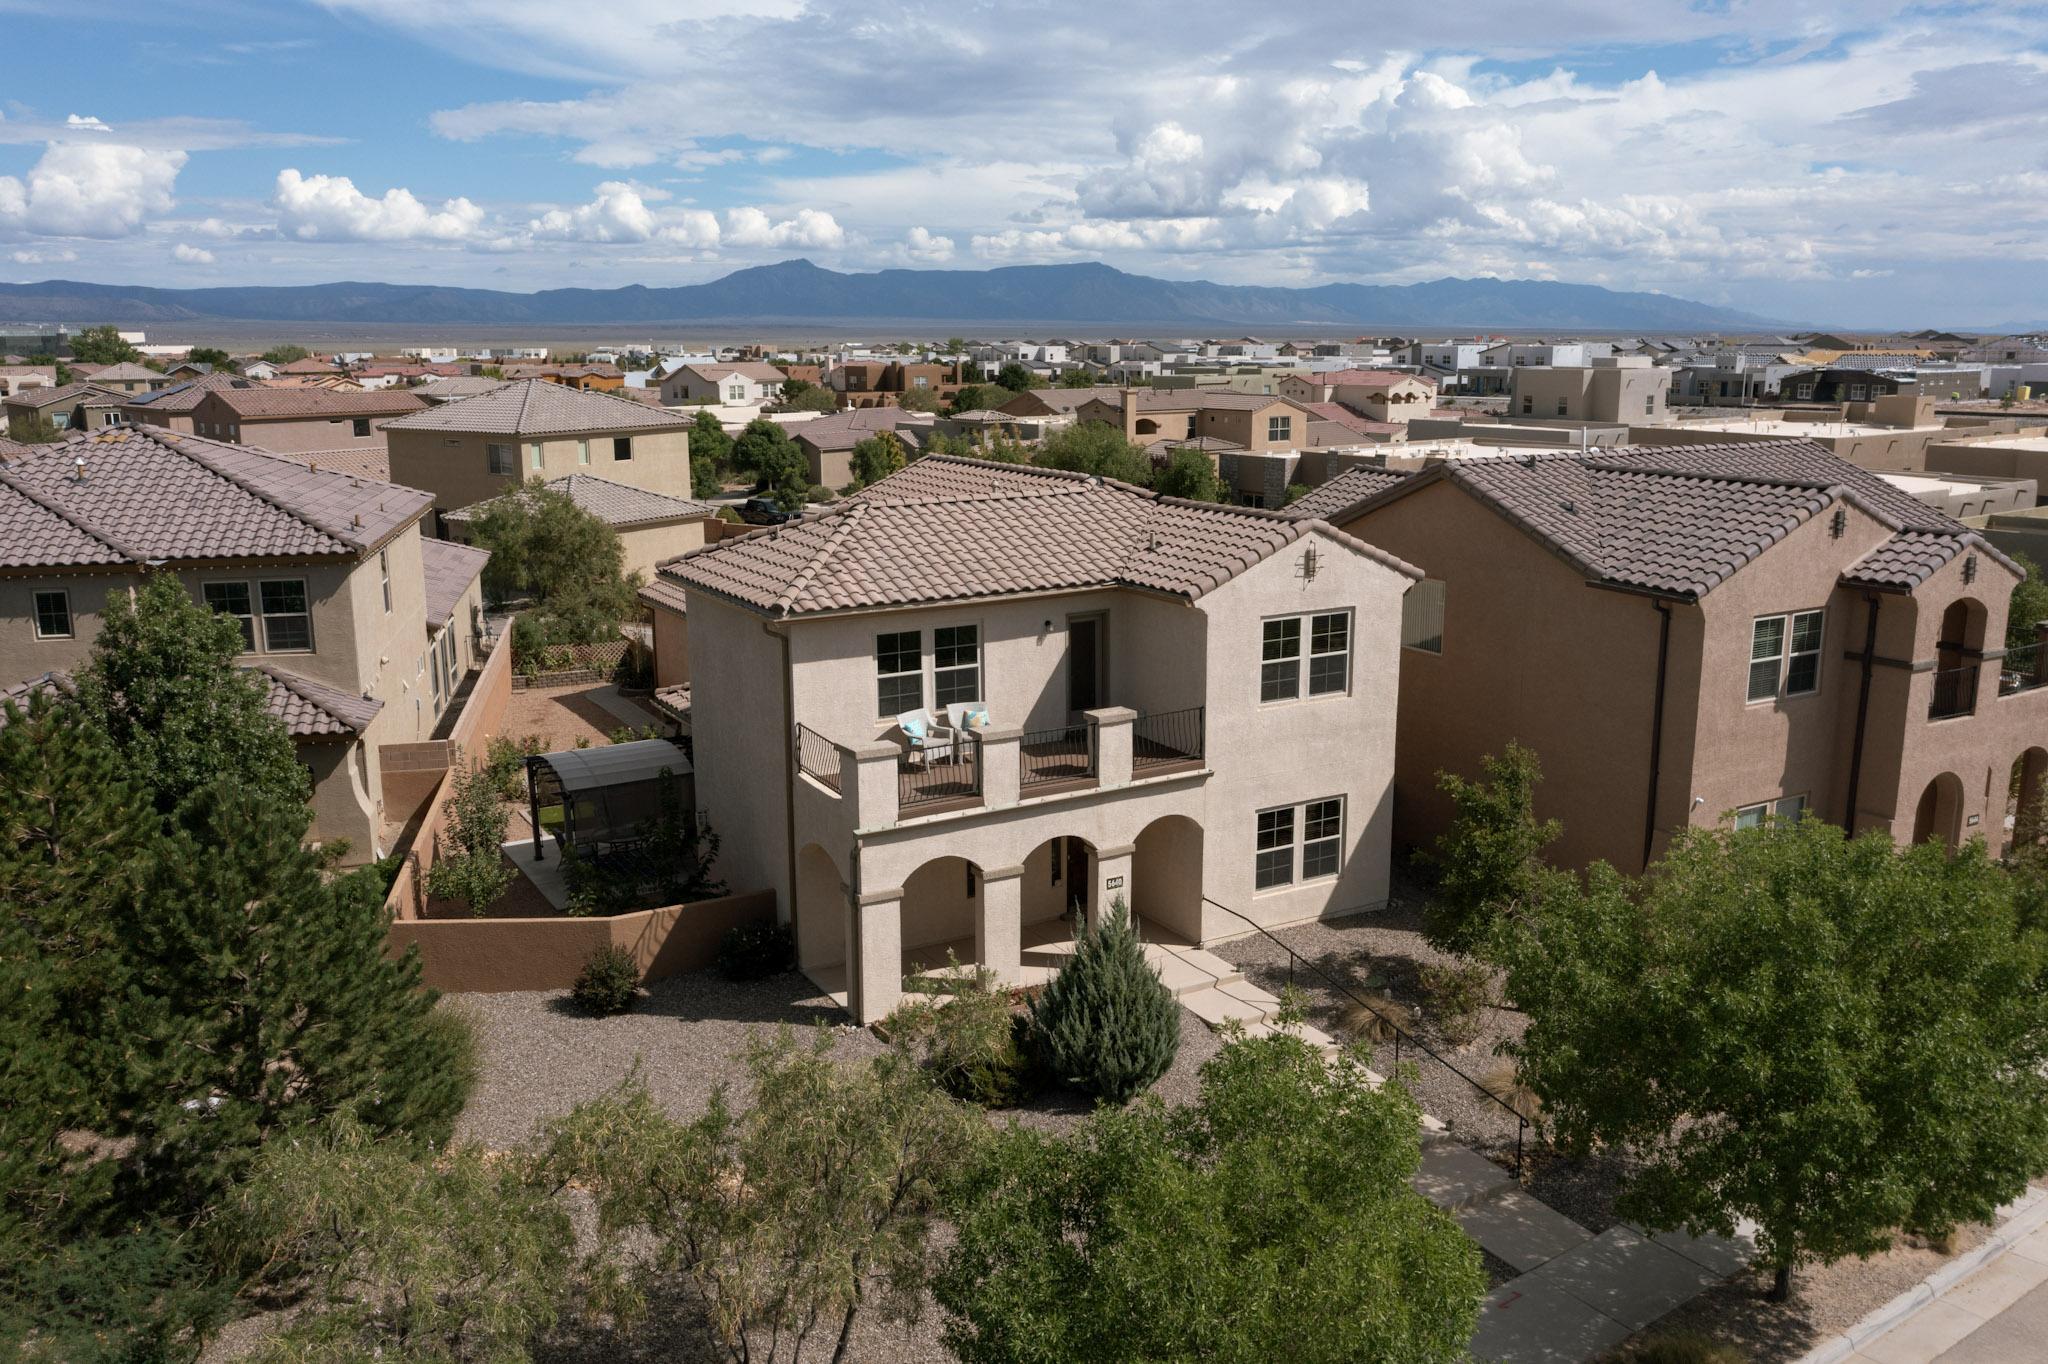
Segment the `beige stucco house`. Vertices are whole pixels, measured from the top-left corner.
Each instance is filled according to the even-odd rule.
[[[444,403],[385,425],[392,480],[430,492],[437,510],[448,512],[484,501],[535,476],[548,480],[582,474],[681,498],[690,497],[689,419],[648,404],[537,379],[505,383],[482,394]]]
[[[1512,369],[1508,411],[1512,418],[1652,425],[1666,420],[1672,371],[1654,366],[1647,357],[1602,357],[1587,365],[1523,365]]]
[[[429,739],[477,657],[482,551],[423,538],[420,525],[431,503],[424,492],[325,470],[256,449],[144,427],[123,427],[71,438],[0,466],[0,687],[71,675],[88,661],[108,599],[132,591],[147,573],[173,572],[193,597],[239,620],[247,647],[242,663],[265,679],[272,712],[285,722],[312,777],[313,839],[349,839],[348,863],[367,861],[383,854],[384,780],[376,756],[381,745]]]
[[[1405,425],[1410,419],[1430,413],[1437,395],[1437,382],[1433,377],[1391,370],[1349,369],[1283,376],[1276,384],[1277,393],[1307,404],[1336,403],[1373,421]]]
[[[685,596],[698,808],[723,838],[721,873],[733,886],[772,887],[794,926],[802,969],[866,1021],[894,1008],[910,963],[943,964],[947,950],[1016,982],[1071,919],[1125,899],[1151,939],[1201,944],[1267,926],[1378,907],[1388,898],[1393,725],[1401,602],[1416,570],[1322,522],[1167,498],[1078,474],[931,456],[814,516],[709,546],[664,566],[656,590]],[[922,742],[900,720],[916,711],[930,717]]]
[[[248,444],[275,453],[381,448],[386,444],[383,430],[393,419],[422,411],[424,404],[404,390],[343,391],[311,386],[273,387],[244,378],[206,389],[191,411],[195,434],[233,443]]]
[[[758,406],[776,401],[787,378],[782,370],[766,362],[739,362],[730,364],[684,365],[662,378],[659,384],[660,402],[664,405],[707,402],[729,406]]]
[[[574,474],[544,482],[548,490],[565,494],[577,506],[611,526],[621,540],[624,573],[639,573],[643,581],[651,580],[658,564],[706,544],[706,524],[717,516],[717,508],[710,504],[620,484],[589,474]],[[445,514],[442,521],[450,538],[467,542],[473,521],[485,512],[488,503],[480,503]]]

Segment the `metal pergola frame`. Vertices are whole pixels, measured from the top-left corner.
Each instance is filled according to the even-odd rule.
[[[545,836],[540,814],[544,807],[560,807],[564,815],[556,836],[565,850],[576,846],[580,831],[589,845],[636,841],[642,828],[660,813],[663,786],[682,788],[693,775],[693,766],[681,744],[666,738],[530,756],[526,760],[534,862],[544,861]]]

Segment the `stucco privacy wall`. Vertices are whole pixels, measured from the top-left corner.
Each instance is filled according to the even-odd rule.
[[[440,788],[442,773],[471,755],[481,758],[491,737],[499,733],[511,694],[511,648],[503,645],[487,655],[448,738],[382,745],[377,751],[377,763],[382,775],[386,822],[403,822],[417,815]],[[458,631],[458,643],[467,651],[470,634],[458,619],[447,628]]]
[[[386,946],[393,957],[416,945],[420,951],[423,984],[445,992],[500,992],[568,989],[593,953],[608,945],[631,951],[645,983],[712,966],[722,937],[737,925],[772,922],[777,908],[772,893],[757,892],[607,917],[399,920],[390,925]]]

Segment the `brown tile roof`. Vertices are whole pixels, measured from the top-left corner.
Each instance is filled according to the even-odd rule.
[[[280,374],[316,376],[333,374],[339,372],[339,366],[309,356],[277,367]]]
[[[1877,547],[1843,574],[1843,580],[1851,585],[1909,591],[1944,566],[1969,545],[1971,537],[1964,535],[1941,535],[1905,530]]]
[[[563,435],[631,430],[667,430],[687,428],[690,421],[664,409],[593,390],[581,390],[539,379],[507,382],[483,394],[446,403],[387,423],[388,430],[424,430],[522,436]]]
[[[397,389],[344,391],[315,387],[273,387],[252,385],[244,386],[231,385],[214,390],[220,402],[242,419],[270,419],[360,417],[421,412],[425,405],[411,393]]]
[[[125,404],[133,395],[123,393],[118,390],[101,388],[88,381],[76,381],[69,384],[53,387],[38,387],[21,390],[7,397],[6,402],[11,405],[24,406],[40,409],[62,405],[73,405],[81,401],[101,401],[113,404]]]
[[[1282,509],[1284,514],[1297,519],[1318,518],[1338,523],[1343,514],[1364,501],[1400,484],[1409,476],[1404,472],[1371,467],[1353,467],[1337,474]]]
[[[96,369],[90,377],[93,381],[104,384],[127,381],[160,381],[165,377],[162,373],[132,362],[122,362]]]
[[[443,402],[477,396],[502,386],[507,380],[464,375],[446,377],[435,380],[412,391],[423,399]]]
[[[267,712],[284,723],[293,738],[353,737],[362,733],[382,708],[384,702],[348,692],[268,664],[258,664],[250,668],[268,683]]]
[[[1051,388],[1030,390],[1005,401],[1000,410],[1007,412],[1019,405],[1031,407],[1033,412],[1037,411],[1031,399],[1056,412],[1070,413],[1087,402],[1098,399],[1120,407],[1122,402],[1123,388],[1112,384],[1078,388]]]
[[[29,456],[0,467],[0,567],[41,567],[225,559],[359,555],[421,516],[432,502],[428,493],[323,470],[254,449],[146,427],[119,427],[35,448]]]
[[[231,373],[215,372],[148,393],[130,394],[130,401],[124,406],[143,408],[152,413],[190,413],[211,392],[251,382]]]
[[[1905,528],[1952,534],[1965,531],[1961,523],[1874,473],[1845,460],[1818,443],[1796,439],[1778,441],[1738,442],[1689,445],[1636,445],[1599,453],[1600,462],[1645,469],[1735,477],[1789,479],[1825,486],[1842,485],[1855,491],[1859,497]]]
[[[388,450],[382,445],[329,449],[287,453],[284,457],[325,470],[329,470],[376,482],[390,482]]]
[[[1136,487],[1075,473],[933,455],[816,515],[695,550],[662,566],[661,574],[691,590],[703,590],[773,617],[1099,587],[1132,587],[1196,599],[1315,528],[1326,532],[1357,552],[1419,578],[1418,570],[1317,522],[1248,509],[1162,497]]]
[[[32,446],[0,436],[0,462],[5,462],[29,454],[34,450]]]
[[[716,382],[732,374],[738,374],[750,380],[761,383],[783,383],[787,377],[784,372],[772,365],[762,362],[736,362],[715,364],[695,364],[678,367],[683,371],[688,371],[709,382]]]
[[[715,517],[718,509],[711,504],[673,496],[623,484],[592,475],[576,474],[550,480],[544,485],[548,490],[567,494],[574,504],[598,517],[615,528]],[[443,514],[446,521],[467,522],[481,515],[488,502],[481,502]]]
[[[455,609],[470,586],[481,573],[490,556],[489,551],[477,547],[446,540],[422,538],[422,554],[426,620],[430,629],[439,629],[451,621]]]
[[[1439,385],[1434,377],[1401,371],[1378,369],[1353,369],[1306,374],[1300,377],[1312,384],[1324,386],[1387,388],[1402,381],[1412,381],[1433,389]]]
[[[854,408],[807,422],[793,424],[786,428],[793,439],[819,450],[849,449],[863,439],[880,431],[895,431],[904,427],[930,425],[936,420],[931,414],[915,413],[891,405],[865,408]]]
[[[678,613],[687,615],[687,594],[681,586],[658,575],[654,580],[641,588],[638,593],[638,599],[649,605],[663,608]]]
[[[1337,423],[1360,435],[1379,435],[1396,434],[1406,429],[1403,424],[1371,419],[1335,402],[1299,404],[1321,421]]]

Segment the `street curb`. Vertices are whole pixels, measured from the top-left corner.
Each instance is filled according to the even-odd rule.
[[[1870,1312],[1846,1330],[1823,1341],[1801,1357],[1795,1364],[1836,1364],[1944,1296],[1970,1274],[2001,1256],[2020,1240],[2048,1222],[2048,1190],[2032,1187],[2005,1207],[2010,1214],[1980,1245],[1934,1270],[1917,1285]]]

